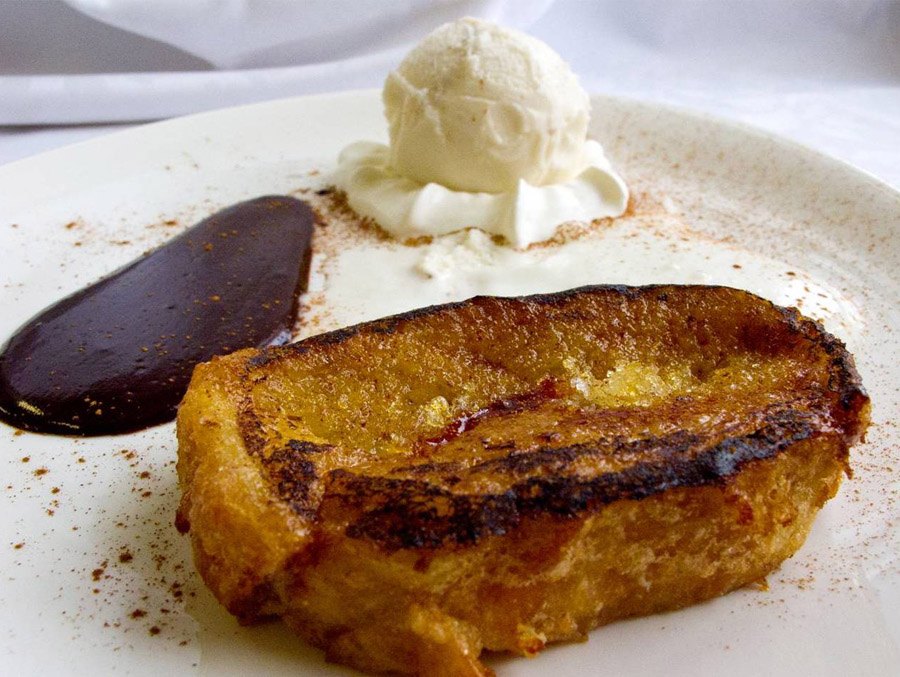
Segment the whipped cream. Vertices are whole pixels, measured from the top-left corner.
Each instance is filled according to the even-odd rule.
[[[628,202],[628,189],[611,166],[598,142],[586,139],[591,107],[588,95],[563,59],[543,42],[518,32],[473,19],[464,19],[441,26],[416,46],[387,78],[382,94],[391,144],[356,143],[346,148],[340,156],[336,184],[346,192],[351,207],[400,239],[435,236],[473,227],[501,236],[518,249],[552,237],[560,224],[622,215]]]
[[[302,317],[299,333],[301,337],[435,304],[459,301],[478,295],[509,296],[560,291],[588,284],[716,284],[745,289],[782,305],[802,307],[804,313],[837,328],[851,348],[865,330],[865,320],[853,299],[837,288],[796,268],[796,262],[789,263],[703,235],[685,226],[681,216],[661,209],[646,213],[629,214],[603,229],[596,229],[563,244],[518,251],[495,242],[489,235],[477,229],[456,232],[415,247],[365,234],[358,239],[345,235],[359,226],[353,221],[324,233],[336,243],[315,267],[311,285],[317,298]],[[373,271],[377,271],[378,284],[373,284]]]
[[[521,248],[551,238],[562,223],[573,221],[589,221],[600,218],[619,216],[625,211],[629,196],[628,188],[606,158],[599,143],[589,140],[584,147],[584,168],[568,181],[536,187],[521,179],[513,190],[497,193],[457,191],[434,182],[423,184],[398,173],[390,163],[390,150],[386,145],[360,141],[345,148],[340,155],[338,169],[334,178],[336,185],[346,192],[349,204],[358,213],[371,218],[385,230],[399,239],[441,235],[468,228],[478,228],[490,234],[502,236],[514,247]]]

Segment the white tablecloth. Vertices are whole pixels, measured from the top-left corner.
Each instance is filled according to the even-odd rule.
[[[519,17],[530,33],[548,42],[568,60],[588,91],[618,94],[697,109],[754,124],[801,142],[867,170],[894,186],[900,186],[900,6],[896,0],[693,0],[556,0],[535,22],[531,16]],[[64,34],[41,34],[49,24],[36,22],[34,8],[2,22],[2,13],[17,3],[0,4],[0,22],[19,37],[11,42],[0,28],[0,126],[0,165],[49,149],[105,134],[146,119],[281,96],[363,87],[380,87],[387,70],[401,58],[409,42],[326,62],[217,71],[209,62],[174,48],[100,25],[90,26],[89,20],[57,2],[56,24]],[[71,41],[78,31],[106,36],[108,48],[89,59],[82,51],[74,66],[62,44],[55,64],[52,51],[28,47],[36,39]],[[137,73],[139,55],[155,70]],[[39,34],[28,43],[22,33],[31,27]],[[535,14],[548,4],[545,0],[530,3]],[[461,2],[464,9],[479,5]],[[96,123],[123,119],[117,124]]]

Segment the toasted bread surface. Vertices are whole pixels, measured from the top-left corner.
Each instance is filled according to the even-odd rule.
[[[275,614],[333,659],[371,672],[486,675],[478,656],[483,648],[534,655],[548,642],[583,638],[590,629],[613,620],[693,604],[759,579],[800,548],[821,505],[837,491],[851,445],[866,431],[869,404],[848,352],[816,323],[745,292],[718,286],[586,287],[565,293],[510,299],[482,297],[375,321],[266,351],[246,350],[199,365],[179,413],[180,528],[191,533],[198,570],[219,600],[244,622]]]

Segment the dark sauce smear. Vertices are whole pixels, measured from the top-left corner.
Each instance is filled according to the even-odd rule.
[[[307,204],[291,197],[271,196],[247,201],[218,212],[147,255],[43,311],[17,331],[0,352],[0,419],[14,426],[38,432],[88,436],[131,432],[173,419],[196,364],[243,347],[288,343],[300,293],[307,287],[314,214]]]

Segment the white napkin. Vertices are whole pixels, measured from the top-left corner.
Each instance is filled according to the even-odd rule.
[[[78,36],[78,27],[86,28],[84,18],[58,3],[35,3],[28,8],[0,2],[0,54],[8,63],[0,63],[0,71],[26,74],[0,75],[0,125],[73,124],[151,120],[280,97],[366,87],[380,87],[385,76],[411,46],[438,25],[469,14],[514,27],[526,28],[550,6],[554,0],[66,0],[66,5],[103,24],[129,32],[111,34],[108,28],[98,34],[116,38],[113,44],[94,45]],[[159,45],[154,56],[170,56],[172,63],[185,63],[184,52],[202,58],[217,69],[197,70],[195,58],[191,71],[122,71],[120,63],[131,34],[142,37],[135,46],[146,50],[148,37],[182,51]],[[63,38],[71,43],[75,58],[65,57],[66,75],[32,69],[27,53],[10,72],[16,44],[27,45],[33,54],[33,42],[61,40],[54,27],[70,28]],[[4,34],[3,11],[29,12],[34,35]],[[95,72],[73,71],[69,66],[90,49]],[[48,30],[39,19],[41,11],[53,19]]]
[[[208,61],[219,69],[230,69],[287,66],[337,60],[398,47],[414,42],[438,25],[468,14],[515,26],[528,24],[549,5],[552,0],[385,0],[374,1],[354,0],[147,0],[66,0],[67,4],[102,22],[173,45]]]

